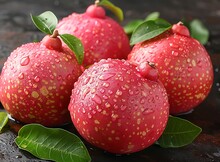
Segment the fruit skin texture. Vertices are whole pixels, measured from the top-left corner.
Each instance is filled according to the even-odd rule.
[[[141,150],[153,144],[160,136],[164,130],[168,119],[169,109],[168,98],[165,89],[159,80],[155,81],[148,80],[147,78],[142,77],[134,65],[128,63],[127,61],[114,59],[109,59],[107,60],[103,60],[93,65],[88,69],[86,69],[75,84],[75,87],[72,92],[71,100],[69,106],[69,110],[74,124],[79,133],[90,143],[107,151],[113,153],[122,154],[136,152]]]
[[[86,12],[81,14],[77,13],[73,13],[67,17],[64,18],[58,23],[57,28],[60,34],[64,33],[68,33],[73,35],[79,38],[82,42],[84,46],[85,51],[84,56],[84,60],[83,65],[88,66],[102,59],[112,58],[125,59],[131,50],[129,43],[129,40],[123,29],[116,21],[105,15],[105,10],[101,7],[92,5],[88,7]]]
[[[37,43],[30,43],[23,45],[12,52],[5,63],[1,73],[0,88],[0,99],[7,112],[15,119],[23,123],[39,123],[48,126],[59,126],[71,122],[71,119],[68,110],[68,106],[70,99],[71,91],[73,87],[74,83],[82,72],[75,58],[72,54],[69,49],[62,48],[62,51],[58,51],[49,49],[41,42]]]
[[[209,56],[207,52],[203,46],[196,40],[192,38],[188,35],[186,30],[187,28],[180,24],[179,30],[177,24],[173,28],[173,30],[170,30],[154,38],[135,45],[132,50],[128,57],[129,61],[137,65],[143,62],[149,61],[154,62],[159,72],[159,76],[161,81],[164,85],[167,91],[169,99],[170,107],[170,113],[174,115],[187,112],[191,110],[201,103],[208,95],[210,90],[213,83],[213,69],[211,61]]]

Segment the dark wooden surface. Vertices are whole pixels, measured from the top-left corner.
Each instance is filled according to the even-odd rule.
[[[157,0],[153,1],[147,0],[135,0],[137,1],[127,0],[122,1],[115,0],[111,0],[123,9],[125,14],[125,20],[122,25],[126,24],[128,21],[139,18],[143,18],[149,13],[153,11],[159,11],[162,17],[173,23],[177,22],[184,19],[189,21],[193,19],[198,18],[207,26],[210,32],[210,37],[209,42],[206,47],[210,54],[213,64],[215,72],[215,79],[210,96],[190,114],[181,117],[185,118],[198,125],[203,129],[202,134],[191,144],[185,147],[176,149],[164,149],[154,145],[140,152],[129,155],[124,155],[120,156],[107,153],[99,149],[93,147],[86,143],[93,162],[131,162],[135,161],[142,162],[192,162],[220,162],[220,84],[219,86],[220,78],[220,0],[193,0],[195,1],[187,0],[182,1],[174,0],[169,0],[163,1]],[[89,4],[93,4],[93,1],[71,0],[40,0],[36,1],[26,0],[0,0],[0,70],[12,50],[24,43],[31,42],[35,40],[40,40],[43,36],[32,24],[30,17],[30,13],[35,14],[39,14],[47,10],[51,10],[56,14],[59,19],[73,12],[83,12]],[[35,158],[26,152],[19,150],[15,144],[14,139],[16,136],[16,131],[20,126],[11,121],[9,125],[9,129],[5,129],[4,133],[0,134],[0,162],[37,162],[42,161]]]

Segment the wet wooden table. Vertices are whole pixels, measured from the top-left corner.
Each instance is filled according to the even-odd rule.
[[[172,161],[177,162],[220,162],[220,1],[216,0],[196,0],[192,1],[188,0],[181,1],[173,0],[161,1],[139,0],[135,1],[129,0],[120,1],[114,0],[113,2],[122,8],[125,14],[125,20],[122,25],[126,24],[128,21],[139,18],[143,18],[149,13],[155,11],[159,11],[162,17],[173,23],[177,22],[184,19],[188,21],[197,18],[201,20],[208,28],[210,32],[210,38],[206,47],[210,54],[214,66],[215,80],[210,94],[206,100],[193,111],[193,113],[183,116],[182,117],[200,126],[203,130],[200,136],[191,144],[185,147],[174,149],[164,149],[154,145],[140,152],[129,155],[125,155],[119,156],[107,153],[99,149],[93,147],[86,143],[93,162],[131,162],[135,161],[142,162],[168,162]],[[12,50],[24,43],[31,42],[35,40],[40,40],[43,36],[32,24],[29,14],[39,14],[47,10],[51,10],[60,18],[64,17],[73,12],[83,12],[89,4],[93,4],[93,1],[69,0],[42,0],[34,1],[24,0],[20,1],[14,0],[0,0],[0,70],[1,70],[4,62]],[[0,162],[36,162],[43,161],[33,157],[29,153],[19,150],[15,144],[14,139],[16,136],[15,130],[16,126],[12,121],[9,125],[10,129],[5,129],[4,133],[0,134]]]

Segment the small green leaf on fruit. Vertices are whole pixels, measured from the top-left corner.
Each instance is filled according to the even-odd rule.
[[[149,14],[145,19],[146,20],[139,19],[131,21],[129,23],[124,26],[124,29],[125,33],[129,35],[132,34],[133,31],[141,24],[146,21],[158,19],[160,15],[160,13],[158,12],[153,12]]]
[[[133,45],[137,43],[145,41],[155,37],[161,34],[171,28],[171,24],[164,20],[165,19],[158,19],[154,20],[146,21],[139,25],[134,31],[132,35],[130,40],[130,44]]]
[[[132,33],[135,29],[136,27],[143,23],[143,20],[139,20],[141,19],[137,20],[134,20],[130,22],[124,26],[124,30],[126,34],[132,34]]]
[[[36,27],[41,31],[46,34],[52,35],[53,32],[56,27],[56,26],[58,22],[58,20],[56,16],[50,11],[47,11],[37,16],[35,16],[31,15],[32,20]]]
[[[81,40],[74,36],[69,34],[63,34],[59,36],[61,37],[61,38],[68,46],[74,53],[79,64],[82,64],[84,57],[84,48],[82,43]]]
[[[196,137],[201,133],[202,129],[194,124],[184,119],[179,118],[170,116],[166,127],[165,130],[162,135],[156,143],[157,145],[158,143],[161,147],[168,148],[173,148],[182,147],[187,145],[193,142]]]
[[[154,20],[158,19],[160,17],[160,13],[158,12],[153,12],[149,14],[145,19],[145,21]]]
[[[201,44],[205,45],[208,41],[209,37],[209,31],[200,20],[196,19],[192,20],[189,24],[189,26],[190,32],[192,37],[198,40]]]
[[[75,161],[78,162],[90,162],[91,158],[85,146],[79,137],[63,129],[57,128],[47,128],[41,125],[37,124],[29,124],[24,126],[19,130],[18,135],[15,140],[15,142],[18,146],[21,149],[25,150],[29,152],[35,156],[41,159],[54,161],[59,162]]]
[[[123,21],[124,17],[123,12],[120,8],[116,6],[108,0],[102,0],[98,2],[98,5],[101,6],[105,7],[111,11],[118,19],[120,22]]]
[[[0,131],[1,133],[3,128],[4,128],[8,121],[8,114],[5,112],[0,112]]]

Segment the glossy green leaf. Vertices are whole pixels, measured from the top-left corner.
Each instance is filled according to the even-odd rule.
[[[145,19],[145,21],[154,20],[158,19],[160,15],[160,13],[158,12],[153,12],[149,14]]]
[[[82,64],[84,57],[84,48],[82,43],[81,40],[74,36],[69,34],[63,34],[59,36],[61,37],[61,38],[68,46],[74,53],[79,64]]]
[[[124,26],[124,30],[126,34],[132,34],[132,32],[136,29],[134,28],[138,28],[136,27],[143,23],[143,20],[139,20],[141,19],[137,20],[134,20],[130,22]]]
[[[200,20],[196,19],[194,20],[189,23],[189,27],[190,31],[192,37],[196,39],[202,44],[203,44],[203,45],[207,43],[209,38],[209,31]]]
[[[75,135],[63,129],[57,128],[47,128],[41,125],[37,124],[29,124],[24,126],[19,130],[17,138],[15,139],[15,143],[17,144],[19,148],[25,150],[29,152],[35,156],[41,159],[50,160],[58,162],[90,162],[91,158],[85,146],[81,140]]]
[[[130,33],[131,35],[133,31],[141,24],[146,21],[158,19],[160,15],[160,13],[158,12],[153,12],[149,14],[145,19],[145,20],[140,19],[134,20],[125,25],[124,28],[125,33],[129,35]]]
[[[158,143],[161,147],[168,148],[168,147],[175,148],[185,146],[193,142],[194,139],[201,133],[202,129],[199,127],[188,121],[187,120],[176,117],[174,117],[170,116],[166,127],[165,130],[162,135],[156,143],[157,145]]]
[[[108,0],[100,0],[98,3],[99,6],[101,6],[105,7],[111,11],[118,19],[120,22],[123,21],[124,17],[123,12],[120,8],[116,6]]]
[[[50,11],[47,11],[43,13],[38,16],[35,16],[31,15],[32,20],[35,25],[38,29],[44,33],[51,35],[52,35],[53,32],[56,27],[56,26],[58,22],[58,20],[56,16]]]
[[[171,24],[166,21],[162,19],[158,19],[154,20],[146,21],[139,25],[134,31],[132,35],[130,40],[130,44],[133,45],[137,43],[142,42],[146,40],[148,40],[157,36],[161,34],[167,30],[171,28]]]
[[[8,114],[5,112],[0,112],[0,133],[6,124],[7,124],[8,120]]]

